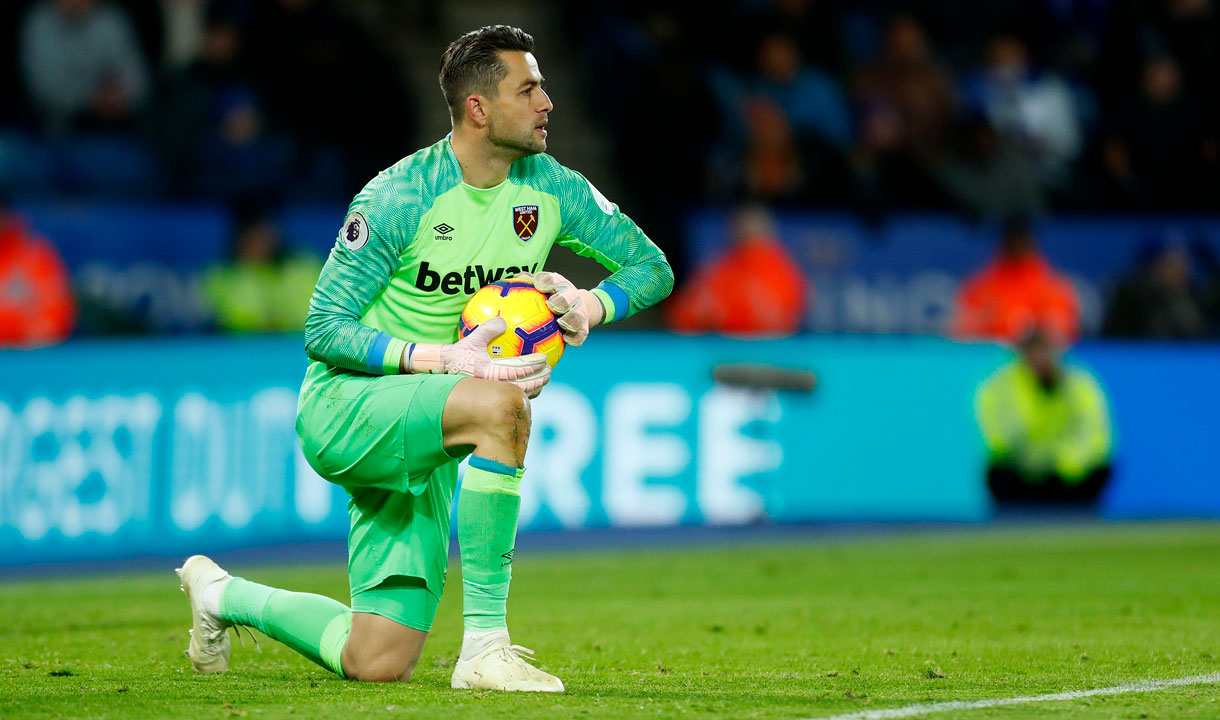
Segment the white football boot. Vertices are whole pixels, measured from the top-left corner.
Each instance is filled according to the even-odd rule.
[[[561,680],[531,665],[527,660],[533,660],[534,651],[524,647],[510,644],[508,630],[500,630],[483,633],[466,633],[464,637],[462,657],[458,660],[451,678],[451,687],[457,689],[480,689],[531,692],[564,692],[564,686]]]
[[[181,588],[186,594],[191,607],[192,619],[191,638],[186,652],[196,672],[208,674],[227,671],[230,652],[230,640],[227,630],[232,625],[219,617],[219,598],[221,589],[233,578],[208,557],[201,555],[193,555],[176,572],[181,582]]]

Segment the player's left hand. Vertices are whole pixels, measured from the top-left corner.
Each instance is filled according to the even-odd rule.
[[[521,273],[514,277],[531,281],[537,289],[549,295],[547,305],[556,315],[566,343],[573,346],[579,346],[585,341],[591,328],[601,323],[605,315],[601,301],[590,291],[576,288],[569,280],[555,272],[544,271],[535,274]]]

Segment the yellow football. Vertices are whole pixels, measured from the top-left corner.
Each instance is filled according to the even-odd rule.
[[[535,353],[545,353],[549,365],[553,368],[562,356],[565,344],[555,316],[546,305],[547,295],[533,287],[532,282],[522,279],[509,279],[492,283],[478,290],[466,304],[460,317],[459,335],[464,338],[485,321],[498,316],[504,317],[508,329],[489,343],[488,352],[493,357],[514,357]]]

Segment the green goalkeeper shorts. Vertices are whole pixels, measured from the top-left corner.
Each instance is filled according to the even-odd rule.
[[[423,632],[430,632],[440,598],[426,587],[422,578],[401,575],[388,578],[376,587],[363,591],[353,592],[351,606],[352,612],[371,613],[393,620],[401,624]]]
[[[349,571],[353,601],[360,595],[366,600],[377,595],[364,593],[400,576],[422,579],[428,592],[438,599],[443,591],[449,551],[450,515],[459,459],[448,454],[443,447],[442,414],[448,395],[463,376],[418,374],[374,376],[327,368],[322,362],[312,362],[300,393],[296,426],[307,462],[324,478],[343,487],[350,496]],[[377,613],[416,628],[423,620],[407,622],[386,612]]]

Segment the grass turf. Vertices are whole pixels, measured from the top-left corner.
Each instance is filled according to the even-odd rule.
[[[537,649],[540,665],[563,678],[569,691],[559,697],[452,691],[447,683],[460,642],[460,584],[456,568],[413,682],[403,685],[369,685],[343,681],[265,638],[260,653],[235,645],[229,674],[197,677],[183,656],[189,612],[169,567],[161,573],[0,583],[0,718],[106,717],[111,718],[411,718],[805,718],[930,702],[1041,694],[1220,671],[1220,526],[1143,524],[1049,529],[985,529],[836,541],[574,553],[533,552],[517,559],[510,614],[515,641]],[[937,718],[1220,718],[1220,685],[1202,685],[1146,693],[928,715]],[[324,567],[229,567],[258,582],[346,598],[345,569],[337,563]]]

